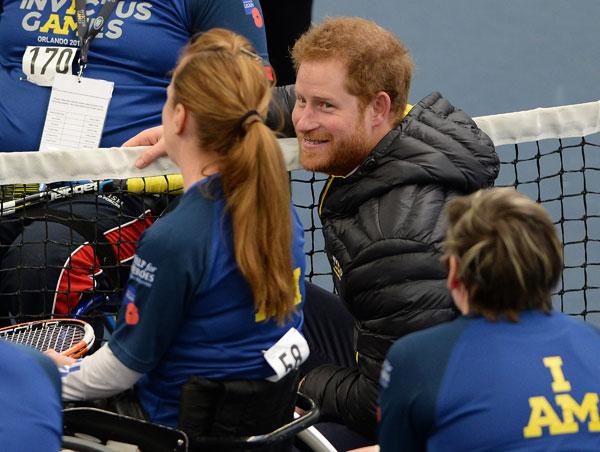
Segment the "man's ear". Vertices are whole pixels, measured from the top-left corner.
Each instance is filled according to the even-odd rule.
[[[176,134],[182,134],[186,127],[189,116],[184,106],[180,103],[175,105],[175,110],[173,116],[173,122],[175,129]]]
[[[390,119],[391,100],[388,94],[384,91],[379,91],[375,96],[371,103],[372,115],[372,123],[373,127],[377,127],[383,124],[388,124]]]

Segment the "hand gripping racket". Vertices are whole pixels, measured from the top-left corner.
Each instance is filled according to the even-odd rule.
[[[42,352],[52,348],[63,355],[73,358],[78,358],[84,355],[93,345],[95,338],[93,328],[87,323],[81,320],[69,319],[55,319],[53,320],[43,320],[23,323],[0,329],[0,340],[19,344],[32,347]]]

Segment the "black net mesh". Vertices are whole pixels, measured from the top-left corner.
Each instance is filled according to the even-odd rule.
[[[324,288],[332,289],[331,271],[325,250],[321,224],[318,210],[319,196],[327,181],[326,175],[300,170],[291,172],[291,185],[293,201],[302,222],[305,231],[306,275],[307,279]]]
[[[571,139],[552,139],[515,145],[498,146],[497,151],[502,164],[496,186],[512,186],[540,203],[549,211],[564,245],[565,255],[563,277],[553,298],[554,308],[600,325],[600,138],[597,134],[585,138]],[[331,272],[323,246],[322,227],[318,217],[319,196],[326,181],[326,176],[296,170],[293,174],[292,183],[293,197],[306,230],[307,278],[325,288],[332,290]]]
[[[531,143],[498,147],[498,153],[501,159],[501,170],[496,186],[513,186],[518,190],[541,203],[548,211],[564,244],[564,265],[563,276],[553,298],[554,307],[566,313],[579,316],[600,326],[600,138],[597,134],[585,138],[545,140]]]
[[[15,190],[14,186],[3,187],[0,205],[0,325],[46,318],[53,314],[64,316],[77,314],[88,321],[94,317],[106,319],[117,310],[138,239],[145,229],[175,201],[182,183],[160,176],[160,180],[165,182],[159,187],[146,185],[146,180],[112,181],[87,181],[83,183],[59,183],[46,187],[41,192],[38,185],[28,185],[27,190]]]
[[[78,308],[89,314],[112,304],[118,306],[138,237],[157,217],[176,202],[176,194],[150,194],[143,183],[134,190],[120,183],[104,185],[97,183],[92,192],[73,195],[69,193],[52,201],[50,195],[25,203],[11,214],[12,200],[30,196],[37,191],[37,185],[3,187],[1,191],[0,242],[0,324],[13,320],[24,321],[48,317],[52,313],[71,314]],[[564,243],[565,257],[563,277],[553,299],[556,308],[600,325],[600,140],[598,135],[577,139],[553,139],[516,145],[499,146],[497,150],[502,164],[496,186],[512,186],[541,203],[549,212]],[[326,176],[299,170],[290,173],[293,200],[305,229],[305,248],[307,259],[307,279],[332,291],[331,271],[324,248],[322,229],[318,213],[319,196],[327,180]],[[65,188],[63,183],[51,188],[54,192]],[[167,184],[167,192],[177,189]]]

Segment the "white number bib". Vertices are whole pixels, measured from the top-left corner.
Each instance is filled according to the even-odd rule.
[[[287,333],[268,350],[264,352],[264,358],[277,374],[266,379],[273,382],[278,381],[290,372],[298,368],[309,356],[309,348],[305,339],[295,328],[291,328]]]
[[[22,70],[27,75],[27,79],[33,83],[42,86],[52,86],[56,74],[72,74],[73,63],[78,49],[71,47],[27,46],[22,61]]]

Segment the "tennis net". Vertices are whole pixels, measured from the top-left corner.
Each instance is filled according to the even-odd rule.
[[[511,186],[540,203],[548,210],[564,245],[564,269],[562,278],[553,298],[554,308],[600,325],[600,101],[588,103],[479,117],[474,120],[494,141],[501,164],[496,186]],[[292,191],[306,230],[307,278],[328,289],[333,289],[331,272],[324,247],[320,223],[317,212],[319,196],[327,177],[300,170],[292,172]]]
[[[79,309],[84,315],[95,312],[98,306],[117,305],[139,234],[172,205],[181,187],[181,182],[167,175],[177,173],[177,168],[165,157],[142,170],[136,170],[133,164],[140,149],[114,149],[0,154],[0,179],[5,186],[0,193],[0,321],[46,317],[51,313],[67,314]],[[552,300],[556,308],[600,326],[600,101],[591,103],[474,118],[476,122],[494,141],[502,164],[496,186],[512,186],[541,203],[549,211],[564,244],[565,265],[562,279]],[[318,216],[318,198],[328,177],[300,169],[296,139],[280,140],[290,175],[293,199],[305,228],[307,267],[307,279],[331,290],[331,271],[324,248],[322,229]],[[47,185],[48,189],[34,200],[39,182]],[[69,187],[59,181],[86,181]]]

